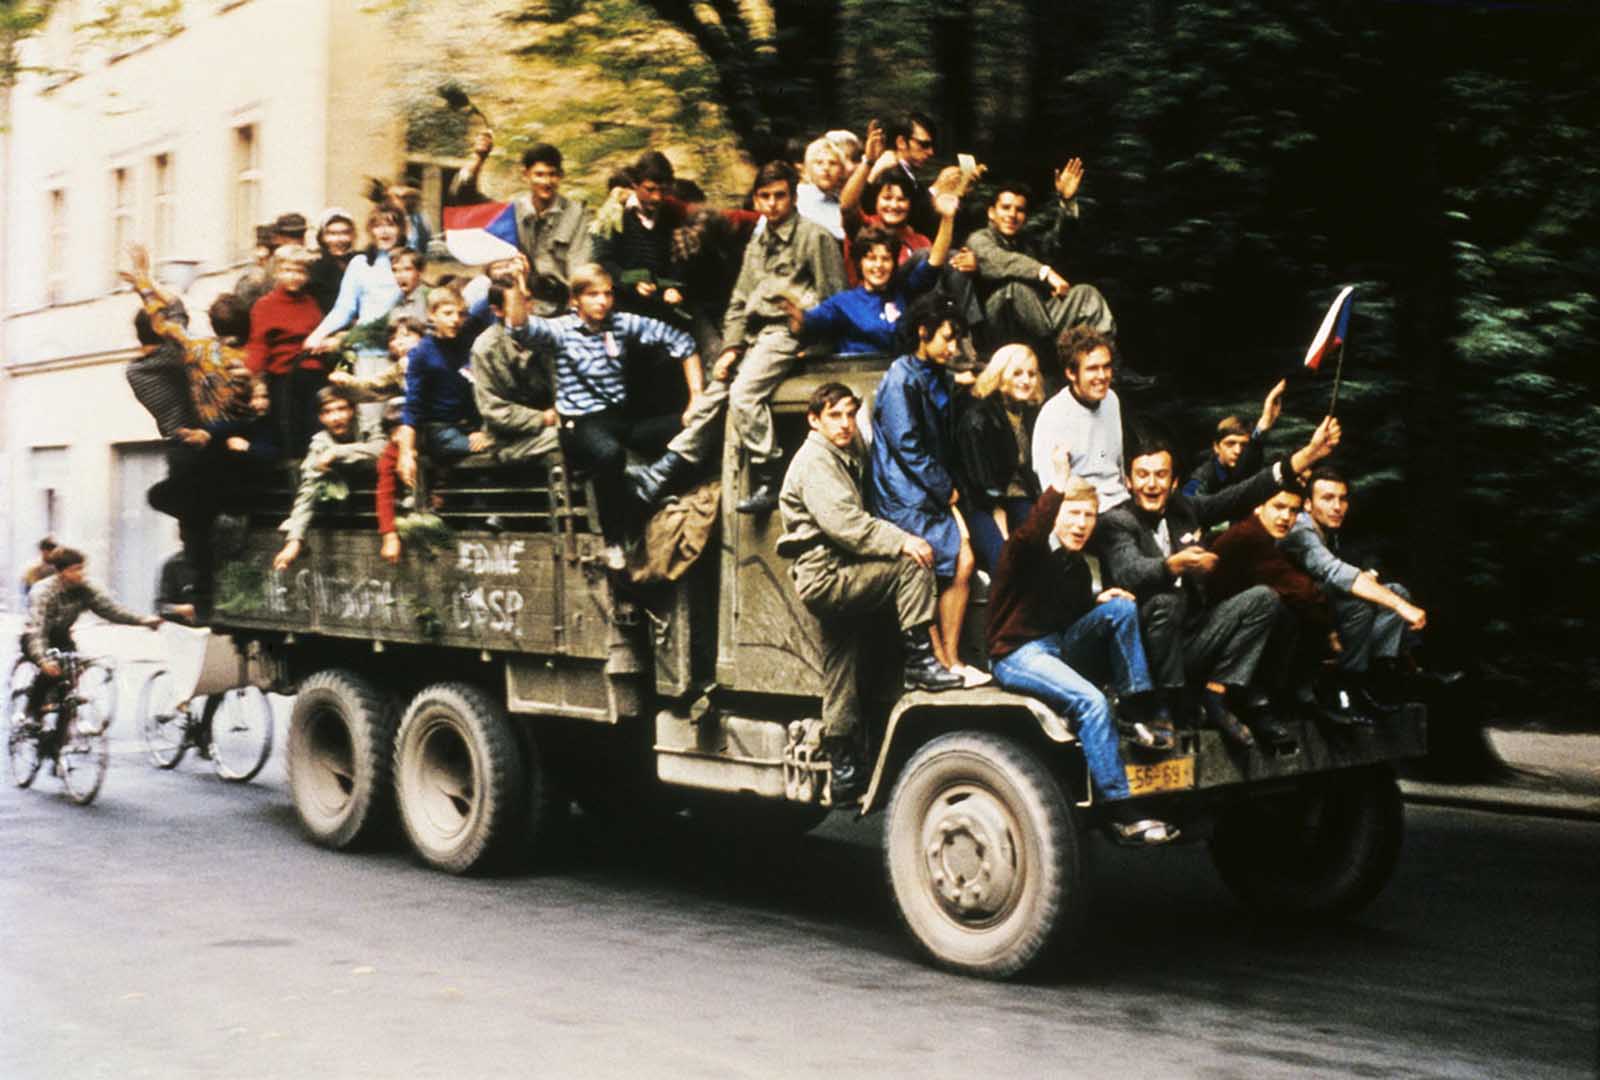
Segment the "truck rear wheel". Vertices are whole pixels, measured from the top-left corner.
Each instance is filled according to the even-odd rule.
[[[526,796],[522,755],[504,711],[487,693],[467,683],[441,683],[425,688],[412,700],[401,722],[396,749],[396,793],[406,834],[419,857],[436,868],[458,874],[483,869],[513,842],[525,823]]]
[[[886,868],[901,920],[927,956],[940,966],[964,973],[999,978],[1022,972],[1077,930],[1086,902],[1080,852],[1070,806],[1058,782],[1033,751],[1010,738],[983,732],[958,732],[935,738],[913,756],[899,776],[887,811]]]
[[[1225,883],[1249,908],[1276,917],[1342,918],[1369,904],[1386,885],[1398,861],[1403,833],[1403,806],[1394,775],[1386,766],[1337,775],[1307,784],[1300,791],[1231,807],[1219,817],[1211,844],[1212,857]]]
[[[288,778],[294,804],[304,832],[318,844],[338,851],[373,839],[392,815],[391,772],[395,723],[390,703],[369,681],[351,671],[332,669],[314,674],[299,687],[292,710],[286,758]]]

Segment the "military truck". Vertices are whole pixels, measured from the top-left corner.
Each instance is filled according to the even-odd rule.
[[[770,843],[763,830],[808,830],[835,808],[860,815],[887,812],[885,867],[902,922],[928,959],[958,972],[1009,977],[1050,956],[1067,957],[1086,910],[1086,837],[1103,822],[1071,724],[1036,700],[993,688],[903,693],[892,625],[863,622],[864,719],[875,758],[869,787],[857,803],[837,805],[828,764],[810,753],[821,688],[818,626],[793,591],[786,560],[774,551],[781,521],[732,512],[743,481],[736,456],[725,452],[710,542],[677,580],[639,585],[606,570],[591,490],[558,460],[518,469],[458,467],[428,495],[447,528],[409,542],[398,566],[381,561],[369,486],[319,513],[300,560],[282,573],[271,568],[291,490],[241,492],[233,508],[247,523],[218,569],[215,626],[231,634],[255,683],[295,697],[287,747],[289,786],[303,831],[315,843],[342,850],[382,837],[393,814],[420,860],[449,873],[483,872],[555,844],[572,806],[629,825],[629,814],[725,813],[743,843]],[[1171,753],[1123,746],[1131,786],[1153,815],[1180,823],[1186,838],[1206,841],[1225,882],[1250,906],[1289,917],[1344,916],[1372,900],[1388,879],[1400,850],[1403,815],[1391,763],[1425,752],[1425,715],[1415,707],[1369,730],[1332,729],[1301,719],[1293,749],[1233,750],[1212,730],[1187,731]],[[788,453],[805,437],[805,402],[822,381],[844,381],[869,403],[887,361],[812,360],[777,392],[774,416]],[[985,613],[980,595],[968,619],[976,643]]]

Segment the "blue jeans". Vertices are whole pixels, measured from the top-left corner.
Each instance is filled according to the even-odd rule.
[[[430,457],[441,463],[447,463],[468,456],[471,452],[468,440],[469,432],[457,425],[441,423],[431,423],[425,426],[426,449]]]
[[[1097,605],[1061,632],[1035,639],[993,663],[993,675],[1002,688],[1033,696],[1073,721],[1085,754],[1093,786],[1104,800],[1127,799],[1129,790],[1107,699],[1096,685],[1106,677],[1121,697],[1150,691],[1152,686],[1139,633],[1137,608],[1133,602],[1119,598]]]

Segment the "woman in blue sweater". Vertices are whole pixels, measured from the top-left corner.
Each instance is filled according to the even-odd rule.
[[[946,298],[926,295],[912,306],[901,324],[903,340],[910,351],[894,360],[875,394],[868,500],[872,512],[927,542],[934,550],[934,568],[939,588],[938,615],[933,635],[934,653],[943,665],[963,677],[969,687],[989,682],[990,676],[961,662],[958,647],[975,561],[965,524],[956,508],[958,494],[951,470],[954,443],[953,384],[945,367],[958,352],[966,327],[958,308]]]
[[[913,257],[897,273],[896,256],[899,245],[897,238],[882,229],[866,228],[856,235],[852,248],[861,285],[836,294],[804,312],[790,301],[780,301],[788,311],[792,332],[803,341],[830,341],[836,355],[894,355],[897,322],[913,300],[936,287],[952,242],[955,215],[960,201],[954,194],[944,194],[935,201],[940,213],[940,226],[925,260]]]

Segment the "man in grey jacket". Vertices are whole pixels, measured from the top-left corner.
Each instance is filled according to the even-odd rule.
[[[1053,339],[1070,326],[1085,324],[1106,335],[1115,334],[1115,321],[1106,299],[1094,285],[1069,282],[1056,265],[1064,260],[1066,235],[1080,218],[1076,195],[1083,175],[1083,164],[1075,157],[1056,174],[1056,201],[1030,218],[1030,192],[1020,183],[1001,184],[995,193],[988,209],[988,225],[969,236],[968,245],[977,258],[977,288],[996,341],[1022,340],[1035,343]]]
[[[856,419],[861,400],[843,383],[826,383],[815,390],[808,404],[809,435],[795,455],[784,479],[778,505],[785,529],[777,544],[778,553],[792,559],[791,575],[803,604],[821,621],[823,656],[823,748],[832,762],[835,799],[858,792],[866,777],[856,746],[860,696],[856,680],[859,633],[840,620],[876,613],[892,605],[897,614],[906,653],[904,683],[908,689],[941,690],[963,686],[963,678],[942,666],[933,656],[930,632],[936,609],[932,549],[928,542],[866,512],[863,498],[865,461],[860,451]]]
[[[729,380],[728,409],[751,471],[751,493],[735,507],[741,513],[770,513],[778,505],[778,484],[782,474],[780,452],[772,421],[770,397],[792,368],[800,352],[783,300],[806,310],[846,287],[841,247],[828,231],[799,215],[793,202],[798,173],[788,162],[774,161],[762,167],[756,177],[752,202],[765,221],[747,244],[738,278],[725,315],[723,331],[724,350],[712,371],[717,381]]]
[[[530,461],[547,455],[559,447],[559,420],[554,408],[554,378],[543,354],[536,353],[519,339],[512,329],[526,325],[529,301],[518,280],[513,286],[491,284],[487,300],[497,320],[473,342],[470,364],[475,404],[494,443],[495,460],[504,463]]]
[[[573,270],[591,261],[590,212],[583,202],[563,197],[558,190],[565,173],[560,149],[544,142],[529,147],[522,156],[522,172],[529,189],[512,199],[519,246],[527,258],[535,279],[536,316],[553,317],[564,311],[568,302],[565,293]],[[479,174],[494,146],[493,132],[482,131],[475,137],[470,161],[451,186],[452,203],[474,203],[485,199],[477,185]]]
[[[361,432],[356,423],[354,406],[347,392],[339,387],[324,387],[317,395],[318,417],[322,427],[311,439],[300,467],[300,481],[290,515],[279,528],[287,535],[285,545],[274,558],[273,569],[285,571],[302,552],[304,537],[319,502],[336,502],[349,497],[348,485],[338,472],[351,466],[375,464],[387,440],[381,434]]]
[[[1291,561],[1303,569],[1327,592],[1340,645],[1336,663],[1340,678],[1335,692],[1349,697],[1351,705],[1362,712],[1387,711],[1394,703],[1370,677],[1376,668],[1379,684],[1397,681],[1402,647],[1409,631],[1418,633],[1426,627],[1427,613],[1411,602],[1408,591],[1398,583],[1381,584],[1375,571],[1362,569],[1341,558],[1341,530],[1349,508],[1350,485],[1343,475],[1332,466],[1320,466],[1311,472],[1306,510],[1301,512],[1280,546]]]

